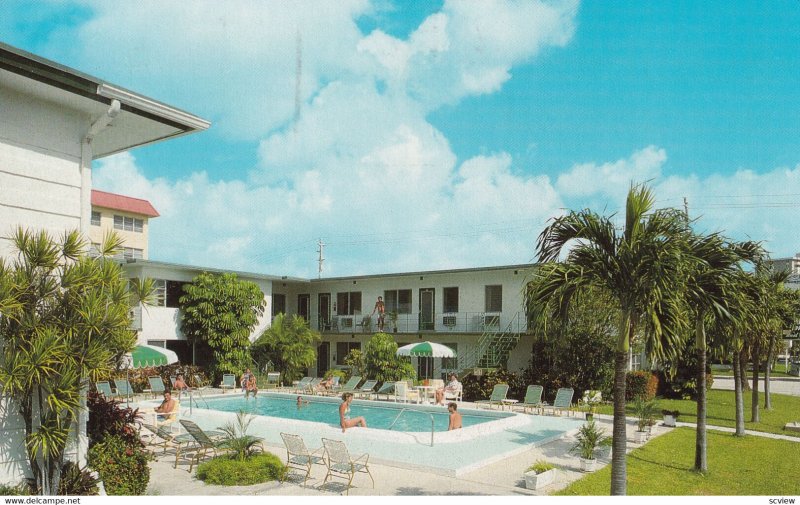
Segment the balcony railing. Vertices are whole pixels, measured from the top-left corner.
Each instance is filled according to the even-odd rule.
[[[499,331],[513,322],[516,332],[525,332],[525,318],[520,316],[520,312],[457,312],[455,313],[444,313],[424,314],[420,313],[398,314],[396,319],[388,314],[385,317],[383,330],[388,333],[416,333],[425,332],[448,333],[484,333],[488,331]],[[317,326],[318,331],[333,333],[374,333],[378,331],[378,316],[356,315],[341,315],[333,316],[328,320],[318,319]]]

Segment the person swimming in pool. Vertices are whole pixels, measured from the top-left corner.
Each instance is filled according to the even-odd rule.
[[[346,429],[358,426],[363,427],[367,427],[366,419],[362,416],[354,418],[350,418],[349,414],[350,410],[350,405],[353,399],[353,394],[348,392],[342,394],[342,402],[339,408],[340,419],[340,423],[343,434],[346,430]]]

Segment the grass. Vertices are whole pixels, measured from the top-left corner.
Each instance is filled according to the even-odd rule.
[[[241,460],[235,459],[228,456],[219,456],[201,464],[197,470],[197,478],[208,484],[212,484],[228,486],[240,485],[245,486],[281,479],[285,476],[286,468],[278,457],[270,453],[263,453]]]
[[[781,362],[775,364],[771,373],[771,377],[775,378],[788,377],[795,377],[797,376],[787,374],[788,370],[782,359]],[[724,377],[733,377],[733,371],[729,369],[724,369],[712,368],[712,375]],[[748,379],[752,379],[752,371],[748,369]],[[759,374],[761,379],[763,382],[763,369]]]
[[[763,391],[759,393],[761,407],[760,412],[761,422],[757,423],[745,422],[745,429],[800,437],[800,433],[784,431],[783,427],[786,423],[800,420],[800,397],[772,393],[771,397],[773,409],[769,411],[763,409]],[[717,390],[709,390],[707,396],[707,424],[716,426],[735,427],[735,404],[733,391]],[[658,404],[658,418],[662,409],[680,411],[679,422],[696,423],[696,401],[690,400],[659,399]],[[744,400],[745,404],[745,420],[750,420],[750,412],[751,392],[745,392]],[[604,414],[613,414],[613,409],[611,405],[601,405],[597,412]],[[632,403],[628,403],[626,410],[628,416],[634,416]]]
[[[800,495],[800,481],[796,477],[800,462],[800,445],[796,442],[777,440],[754,436],[739,438],[727,433],[708,431],[708,455],[709,471],[705,476],[693,471],[695,444],[695,431],[690,428],[678,428],[652,440],[644,446],[629,453],[627,460],[627,493],[633,495]],[[583,478],[555,494],[562,495],[608,495],[610,491],[610,479],[611,469],[609,465]]]

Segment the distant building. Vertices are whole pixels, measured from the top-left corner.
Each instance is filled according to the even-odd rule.
[[[772,261],[773,267],[777,270],[788,270],[791,274],[796,275],[800,275],[800,253],[797,253],[795,256],[786,258],[773,259]]]
[[[92,207],[89,234],[93,251],[100,245],[108,232],[113,231],[125,240],[123,249],[119,254],[120,259],[148,259],[148,239],[149,219],[160,216],[149,201],[92,189],[91,198]]]

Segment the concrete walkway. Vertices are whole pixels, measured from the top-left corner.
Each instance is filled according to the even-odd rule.
[[[773,377],[770,381],[770,389],[771,393],[785,394],[795,396],[800,396],[800,378],[790,377]],[[734,385],[733,377],[723,376],[714,376],[714,382],[711,389],[730,390],[734,390]],[[764,381],[762,376],[759,386],[760,393],[763,393],[764,387]],[[749,381],[752,387],[752,378]]]

